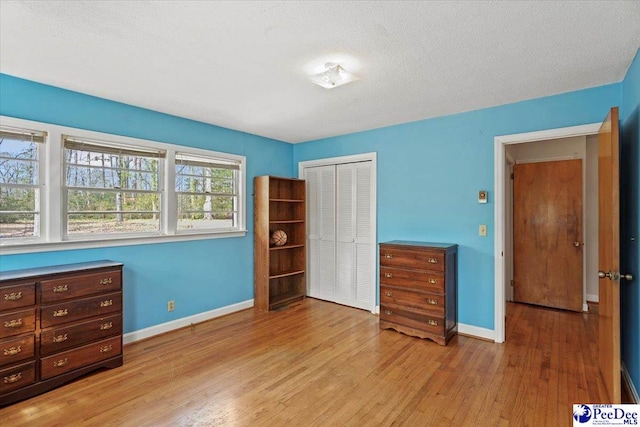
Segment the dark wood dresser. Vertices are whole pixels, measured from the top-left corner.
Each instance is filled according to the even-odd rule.
[[[0,272],[0,407],[50,390],[95,369],[122,366],[122,264],[110,261],[90,262],[49,267]]]
[[[446,345],[457,332],[457,245],[453,244],[401,241],[380,243],[380,329],[392,329],[413,336],[430,339],[441,345]]]

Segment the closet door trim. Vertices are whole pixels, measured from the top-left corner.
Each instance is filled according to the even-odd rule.
[[[372,271],[370,273],[372,277],[377,278],[377,255],[376,251],[377,243],[377,153],[373,152],[354,155],[328,158],[306,161],[302,161],[298,163],[298,176],[304,180],[304,169],[307,168],[325,166],[335,166],[342,164],[365,162],[371,162],[371,205],[372,205],[370,222],[371,226],[372,243],[371,258],[370,263]],[[371,291],[374,296],[371,300],[370,306],[365,308],[373,313],[379,312],[379,307],[376,305],[379,293],[377,279],[374,279],[371,284],[372,288]]]

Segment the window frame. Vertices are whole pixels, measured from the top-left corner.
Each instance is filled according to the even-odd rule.
[[[46,132],[45,141],[39,151],[39,183],[42,188],[40,202],[40,238],[1,240],[0,249],[3,255],[76,249],[161,243],[165,242],[237,237],[244,237],[246,233],[247,189],[245,156],[175,144],[148,140],[8,117],[0,115],[0,125]],[[166,154],[162,162],[159,185],[161,197],[160,233],[130,233],[75,235],[68,236],[66,231],[67,215],[64,151],[64,135],[110,144],[156,150],[163,150]],[[175,190],[175,158],[177,153],[238,163],[238,221],[236,227],[229,229],[212,229],[190,230],[186,232],[177,230],[177,198]]]
[[[180,206],[178,202],[179,196],[188,194],[197,195],[209,195],[213,197],[224,196],[231,196],[233,199],[232,222],[239,223],[239,214],[237,206],[240,206],[239,196],[240,192],[239,185],[240,166],[236,161],[230,161],[229,159],[217,158],[210,156],[206,158],[202,156],[197,156],[192,153],[185,152],[183,149],[175,153],[176,157],[180,156],[191,157],[190,160],[181,159],[174,162],[174,168],[175,174],[173,186],[174,195],[176,199],[176,216],[180,213]],[[174,190],[177,184],[176,178],[179,175],[176,170],[179,164],[187,165],[190,163],[197,163],[198,161],[211,164],[210,168],[215,168],[216,163],[217,165],[229,164],[228,170],[233,170],[234,175],[233,184],[235,191],[229,194],[223,193],[214,193],[198,192],[194,193]],[[190,234],[213,229],[210,228],[194,229],[190,230],[186,229],[178,229],[180,219],[176,217],[176,234]],[[225,169],[225,167],[219,167],[216,169]],[[238,167],[232,166],[238,164]],[[230,230],[236,227],[231,227]]]
[[[31,127],[9,125],[2,120],[1,125],[6,127],[15,129],[17,131],[29,131],[42,134],[43,142],[36,142],[36,147],[38,171],[38,181],[37,185],[30,185],[22,184],[16,185],[10,184],[10,188],[33,188],[37,191],[38,204],[35,208],[34,215],[37,211],[37,221],[34,221],[34,228],[38,228],[39,232],[37,236],[14,238],[10,240],[16,244],[35,244],[43,241],[47,233],[47,224],[45,220],[47,216],[45,199],[46,161],[46,146],[48,143],[48,136],[47,132]]]
[[[62,203],[64,210],[64,220],[62,226],[63,240],[89,240],[118,238],[115,236],[132,237],[158,236],[162,234],[162,215],[164,215],[162,201],[166,194],[164,190],[163,176],[165,167],[165,149],[151,149],[145,147],[117,144],[110,141],[98,141],[71,135],[62,134],[63,167],[61,171],[62,179]],[[69,215],[73,213],[69,209],[69,191],[82,190],[98,192],[102,191],[110,193],[138,193],[157,194],[159,198],[159,211],[158,230],[142,232],[89,233],[69,233]],[[71,142],[71,145],[81,145],[86,142],[88,148],[96,148],[95,152],[107,153],[119,149],[132,153],[137,150],[139,155],[146,151],[153,157],[158,158],[158,187],[156,191],[143,191],[124,188],[119,190],[111,188],[67,186],[67,169],[69,165],[66,161],[66,149],[73,149],[80,150],[81,147],[68,148],[66,142]],[[121,214],[128,214],[124,210]]]

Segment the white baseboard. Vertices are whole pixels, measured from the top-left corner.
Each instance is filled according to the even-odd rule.
[[[640,403],[640,398],[633,382],[631,378],[624,362],[621,362],[622,376],[622,380],[626,385],[626,387],[630,390],[631,396],[633,403],[638,404]]]
[[[123,339],[123,344],[127,344],[157,335],[188,326],[195,323],[199,323],[208,320],[252,307],[254,306],[254,299],[248,300],[216,309],[164,323],[135,331],[124,334]]]
[[[461,323],[458,323],[458,333],[491,341],[495,341],[495,331],[493,330]]]
[[[380,307],[381,306],[377,305],[374,310],[376,310],[372,313],[374,314],[378,314],[379,316],[380,312]]]
[[[590,302],[599,302],[599,295],[597,294],[586,294],[586,300]]]

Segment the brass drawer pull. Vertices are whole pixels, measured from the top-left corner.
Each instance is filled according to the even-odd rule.
[[[23,292],[13,292],[15,293],[5,294],[4,296],[4,300],[7,301],[15,301],[21,299],[23,294],[21,293]]]
[[[385,254],[385,258],[390,259],[394,258],[393,257],[393,255],[391,254]]]
[[[5,379],[3,380],[4,384],[9,384],[14,383],[18,381],[22,378],[22,373],[17,373],[3,378]]]
[[[393,274],[391,273],[385,273],[385,277],[388,278],[392,278],[393,276]]]
[[[386,296],[390,297],[392,296],[392,292],[390,291],[386,291],[385,294]]]
[[[53,317],[62,317],[68,315],[68,309],[60,309],[62,310],[57,310],[53,312]]]
[[[68,339],[68,335],[66,334],[60,334],[62,335],[54,336],[53,339],[52,339],[54,343],[58,343],[66,341]]]
[[[108,307],[113,305],[113,300],[105,300],[100,302],[100,307]]]
[[[428,258],[428,263],[432,264],[436,264],[438,263],[438,259],[434,258]]]
[[[434,305],[438,305],[438,300],[436,299],[429,298],[427,301],[429,304]]]
[[[438,321],[430,319],[429,318],[428,323],[429,325],[434,326],[438,326]]]
[[[110,278],[106,278],[100,279],[99,284],[103,285],[107,285],[112,283],[112,278],[108,277]]]
[[[68,364],[68,360],[69,359],[65,358],[54,362],[53,365],[53,367],[62,367]]]
[[[100,348],[100,353],[104,353],[112,351],[113,348],[112,345],[108,345]]]
[[[108,323],[101,324],[100,327],[101,330],[107,330],[112,328],[113,326],[113,322],[106,322]]]
[[[436,279],[431,278],[428,280],[429,284],[437,284],[438,282],[438,280]]]
[[[385,314],[389,316],[390,316],[394,313],[393,312],[389,310],[385,310]]]
[[[14,320],[4,322],[4,327],[7,328],[14,328],[22,326],[23,322],[22,323],[22,318],[18,318],[20,319],[12,319]]]
[[[12,347],[8,349],[4,349],[4,356],[12,356],[17,354],[21,352],[22,351],[21,346],[16,346],[18,347]]]
[[[69,286],[67,285],[61,285],[53,287],[53,291],[54,293],[58,293],[65,292],[69,290]]]

